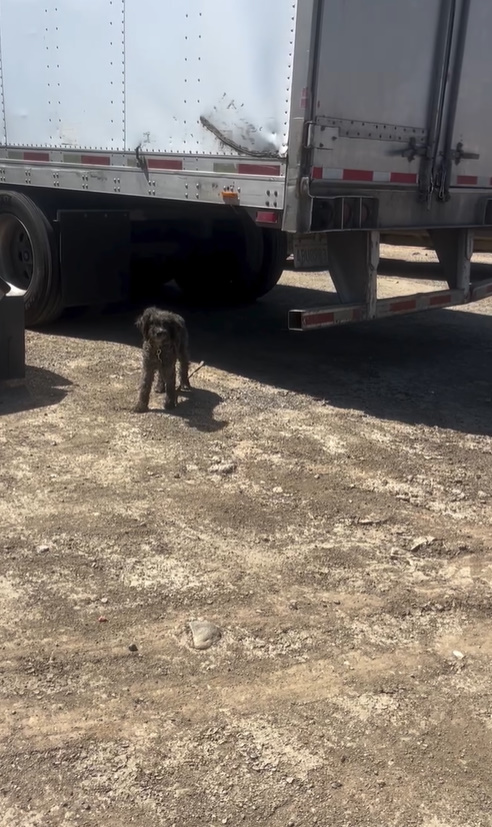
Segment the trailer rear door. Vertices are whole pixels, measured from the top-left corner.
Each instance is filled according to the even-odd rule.
[[[315,112],[312,140],[313,152],[313,177],[333,181],[373,184],[396,184],[416,188],[421,158],[417,153],[427,144],[431,110],[435,103],[436,85],[442,65],[442,36],[443,8],[441,0],[407,0],[403,3],[389,0],[323,0],[319,28],[314,90]],[[417,150],[415,154],[411,149],[412,142]]]
[[[474,0],[469,4],[468,21],[452,140],[450,149],[458,163],[452,163],[450,183],[451,187],[492,187],[492,142],[490,137],[492,133],[492,3],[488,0]]]

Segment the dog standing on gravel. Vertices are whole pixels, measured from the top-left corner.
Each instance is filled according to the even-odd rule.
[[[158,375],[155,389],[157,393],[165,393],[164,408],[168,410],[176,407],[177,401],[176,376],[176,362],[179,362],[180,390],[189,390],[189,367],[188,334],[185,322],[181,316],[155,307],[148,307],[135,322],[143,337],[143,360],[138,399],[134,412],[147,412],[151,389],[156,371]]]

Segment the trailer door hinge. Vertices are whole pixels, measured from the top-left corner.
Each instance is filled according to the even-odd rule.
[[[340,128],[312,122],[308,122],[306,125],[305,149],[318,150],[333,150],[333,144],[340,136]]]
[[[479,153],[470,152],[464,151],[464,146],[462,142],[458,142],[456,149],[451,151],[451,158],[455,164],[459,164],[461,160],[478,160],[480,157]]]
[[[305,145],[305,149],[312,149],[314,146],[314,130],[315,124],[312,122],[306,122]]]

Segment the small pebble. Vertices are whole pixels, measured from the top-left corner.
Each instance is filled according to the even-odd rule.
[[[47,545],[39,545],[36,550],[38,554],[39,553],[46,553],[50,551],[50,547]]]
[[[102,615],[100,617],[99,615],[98,622],[101,623],[106,623],[108,618]]]
[[[461,651],[457,650],[453,650],[453,656],[459,660],[460,660],[464,659],[464,655]]]
[[[133,644],[130,644],[128,648],[130,652],[137,652],[138,650],[138,648],[136,644],[132,643]]]
[[[192,621],[188,623],[191,633],[193,642],[193,646],[195,649],[204,650],[209,648],[221,638],[222,633],[220,628],[213,623],[206,621]]]

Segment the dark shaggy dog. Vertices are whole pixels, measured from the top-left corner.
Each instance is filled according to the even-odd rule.
[[[157,370],[158,376],[155,389],[157,393],[165,393],[164,408],[169,409],[176,407],[177,400],[176,379],[176,361],[180,364],[180,389],[190,389],[189,374],[188,335],[184,319],[179,315],[153,307],[148,307],[137,320],[136,324],[143,337],[143,362],[138,401],[134,412],[147,412],[151,388]]]

